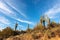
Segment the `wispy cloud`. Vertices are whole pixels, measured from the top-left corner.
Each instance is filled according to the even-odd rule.
[[[15,19],[17,20],[24,23],[30,24],[34,25],[34,23],[29,21],[19,19]]]
[[[25,20],[20,20],[22,19],[15,17],[18,16],[14,13],[13,12],[13,11],[9,9],[7,5],[2,2],[0,2],[0,11],[4,14],[10,17],[11,18],[12,18],[20,22],[21,22],[33,25],[33,22],[32,22]],[[4,20],[9,21],[3,18],[3,20],[0,20],[4,23],[5,23]],[[14,9],[15,9],[15,8],[14,7]],[[17,10],[17,9],[16,8],[16,10]],[[1,14],[1,13],[0,12],[0,14]],[[24,14],[23,13],[23,15],[24,15]],[[14,17],[14,15],[15,15],[15,16]],[[7,23],[8,23],[8,22],[7,21]]]
[[[44,14],[49,16],[47,17],[54,18],[58,17],[60,13],[60,4],[57,4],[52,7],[52,8],[45,12],[46,13]],[[58,16],[57,15],[58,13]]]
[[[7,15],[12,16],[16,16],[16,14],[14,14],[12,10],[10,10],[6,4],[0,1],[0,12],[1,12]]]
[[[2,16],[0,16],[0,22],[4,24],[9,25],[10,23],[10,21],[6,18]]]
[[[21,25],[17,25],[20,26],[21,28],[25,26]]]
[[[2,32],[2,29],[6,28],[5,25],[6,24],[0,23],[0,29]]]
[[[26,18],[28,17],[22,12],[21,13],[21,9],[19,10],[12,4],[8,2],[4,2],[7,4],[15,10],[21,15]],[[23,5],[23,3],[21,2],[19,3]],[[25,5],[25,4],[24,3],[24,5]],[[20,5],[20,7],[21,7],[21,6]],[[22,5],[22,7],[23,7],[23,6]],[[25,8],[25,7],[24,6],[24,8]]]
[[[12,12],[8,9],[7,9],[5,4],[0,1],[0,9],[4,10],[10,13]]]
[[[0,30],[4,29],[3,28],[3,26],[2,28],[3,24],[0,24]]]

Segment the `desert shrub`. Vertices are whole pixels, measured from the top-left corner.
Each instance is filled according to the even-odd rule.
[[[17,30],[18,31],[13,31],[13,36],[21,34],[21,32]]]
[[[7,27],[1,31],[0,32],[0,40],[4,40],[2,39],[7,38],[14,35],[14,30],[13,30],[9,27]]]
[[[31,30],[30,28],[26,30],[27,33],[31,33],[32,32],[32,28]]]
[[[28,24],[26,32],[29,33],[33,32],[32,31],[32,30],[29,25],[30,24]]]
[[[41,24],[37,24],[37,26],[34,26],[36,27],[32,30],[38,30],[43,31],[44,29],[44,28]]]
[[[2,35],[5,39],[6,38],[10,36],[14,35],[14,31],[9,27],[8,27],[2,30]]]
[[[51,36],[48,35],[48,39],[51,39]]]
[[[17,30],[15,31],[15,30],[13,30],[12,28],[9,27],[6,27],[5,29],[2,30],[2,31],[0,31],[0,40],[2,38],[3,39],[3,38],[7,38],[11,36],[16,36],[16,35],[20,35],[21,33],[23,33],[23,31],[20,32],[20,31]],[[25,31],[24,32],[25,32]]]
[[[56,37],[55,33],[53,31],[51,34],[51,37]]]
[[[34,39],[38,39],[42,37],[43,35],[44,34],[39,31],[34,31],[36,32],[32,32],[32,36]]]
[[[50,25],[50,27],[54,28],[55,27],[59,25],[55,22],[51,22]]]
[[[56,34],[59,35],[60,38],[60,29],[58,29],[57,31],[56,29]]]
[[[21,30],[20,34],[24,34],[28,32],[26,31]]]
[[[14,37],[13,40],[22,40],[18,37]]]

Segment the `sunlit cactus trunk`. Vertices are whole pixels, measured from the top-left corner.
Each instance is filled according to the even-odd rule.
[[[45,28],[45,20],[43,20],[43,25]]]
[[[43,22],[42,17],[41,16],[40,21],[41,26]]]
[[[48,25],[47,25],[50,30],[50,23],[51,25],[50,20],[50,18],[48,21]]]
[[[48,24],[50,24],[50,20],[49,18]]]
[[[40,24],[44,26],[45,28],[45,19],[43,15],[40,20]]]

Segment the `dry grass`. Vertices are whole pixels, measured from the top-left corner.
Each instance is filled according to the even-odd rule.
[[[60,38],[57,34],[56,37],[52,37],[49,39],[47,35],[44,37],[44,36],[37,38],[39,39],[34,39],[31,34],[26,34],[18,36],[8,38],[7,40],[56,40],[60,40]]]
[[[60,39],[59,35],[57,35],[54,37],[48,38],[48,34],[47,36],[48,32],[47,30],[46,33],[42,34],[43,33],[39,32],[27,33],[15,36],[10,37],[6,40],[60,40]]]

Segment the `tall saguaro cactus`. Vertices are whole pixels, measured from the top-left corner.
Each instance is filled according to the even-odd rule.
[[[43,20],[43,25],[45,28],[45,20]]]
[[[15,32],[18,26],[18,23],[16,21],[15,28]]]
[[[28,25],[27,32],[30,33],[31,31],[29,24]]]
[[[50,18],[48,22],[50,25]]]
[[[50,24],[50,19],[47,15],[43,15],[40,20],[40,22],[44,27],[46,23]]]
[[[40,22],[44,27],[45,25],[45,17],[43,15],[40,20]]]
[[[29,30],[29,23],[28,26],[27,30]]]

